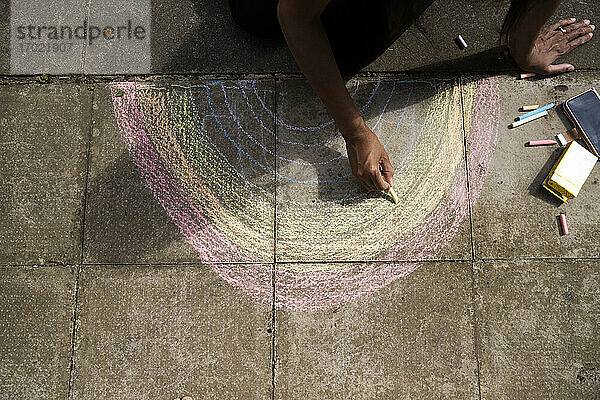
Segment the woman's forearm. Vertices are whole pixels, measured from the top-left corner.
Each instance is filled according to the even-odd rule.
[[[351,139],[353,135],[360,131],[359,127],[364,123],[346,88],[337,65],[325,31],[319,16],[329,0],[280,0],[278,7],[278,16],[282,30],[288,45],[298,65],[332,116],[344,139]]]

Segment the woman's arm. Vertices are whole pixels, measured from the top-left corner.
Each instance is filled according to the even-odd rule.
[[[330,0],[280,0],[278,6],[278,16],[283,33],[295,60],[315,91],[329,111],[346,142],[348,156],[353,173],[367,190],[385,190],[391,186],[393,170],[386,152],[379,142],[375,134],[367,127],[346,88],[337,65],[320,17],[322,12]]]
[[[505,25],[506,29],[508,46],[510,53],[518,65],[525,70],[542,74],[555,74],[574,70],[574,66],[566,63],[558,64],[552,64],[556,59],[592,39],[595,26],[590,24],[589,19],[577,22],[574,18],[566,19],[547,27],[543,26],[559,7],[561,0],[513,0]],[[566,32],[558,30],[561,25]]]

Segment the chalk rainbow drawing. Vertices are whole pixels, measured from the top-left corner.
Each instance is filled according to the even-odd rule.
[[[468,203],[477,201],[497,139],[498,79],[489,77],[459,83],[453,80],[388,80],[355,81],[350,93],[387,150],[396,168],[394,185],[402,202],[397,207],[377,195],[364,193],[349,172],[342,138],[318,101],[306,94],[306,84],[300,81],[281,81],[278,91],[270,80],[213,81],[191,86],[120,82],[111,85],[115,118],[123,134],[131,156],[148,188],[198,253],[200,259],[225,280],[257,300],[272,302],[274,288],[276,306],[296,310],[314,310],[332,308],[385,286],[417,269],[421,261],[438,257],[456,235],[468,212]],[[468,191],[465,161],[465,130],[470,178]],[[277,111],[273,103],[277,92]]]

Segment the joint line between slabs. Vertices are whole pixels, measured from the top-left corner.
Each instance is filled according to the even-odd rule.
[[[274,164],[273,168],[275,172],[274,177],[274,201],[273,216],[274,220],[273,229],[273,259],[271,279],[272,279],[272,294],[271,317],[271,399],[275,400],[276,346],[276,274],[277,252],[277,139],[277,81],[274,75],[272,80],[273,84],[273,130],[275,138],[274,143]]]
[[[89,175],[91,163],[90,157],[91,151],[91,143],[93,136],[93,106],[95,99],[95,94],[92,90],[90,97],[89,127],[85,161],[86,163],[86,169],[84,185],[81,224],[81,235],[80,244],[81,248],[80,257],[80,261],[76,271],[74,298],[73,315],[73,320],[71,334],[71,350],[69,368],[68,394],[68,399],[72,399],[72,389],[74,377],[74,371],[75,363],[74,359],[75,351],[77,321],[78,301],[78,294],[80,282],[80,276],[84,262],[85,233],[86,221],[87,201],[89,181]]]
[[[468,148],[467,133],[465,123],[465,114],[463,92],[463,79],[462,74],[458,80],[459,91],[460,95],[460,102],[462,122],[463,142],[464,162],[466,177],[467,203],[469,219],[470,238],[471,250],[471,260],[475,260],[475,253],[473,231],[471,199],[470,182],[470,178],[468,158]]]
[[[83,77],[85,74],[85,70],[87,55],[87,41],[83,40],[82,46],[81,57],[80,69],[80,73]],[[92,0],[88,0],[87,2],[86,13],[86,20],[90,22],[91,8],[91,4]]]
[[[81,247],[80,258],[80,265],[84,264],[85,258],[84,260],[85,253],[84,249],[85,241],[86,213],[87,215],[87,201],[89,182],[89,177],[91,166],[91,144],[93,137],[93,107],[95,99],[95,94],[93,90],[91,93],[89,119],[89,128],[85,160],[86,158],[86,167],[83,198],[82,211],[81,237],[80,242]]]
[[[480,371],[479,348],[479,343],[477,319],[476,305],[474,263],[475,263],[475,255],[473,231],[472,214],[469,170],[467,146],[467,133],[465,123],[465,114],[463,92],[463,76],[461,75],[458,80],[458,84],[460,93],[460,103],[462,120],[463,142],[463,147],[465,164],[466,179],[467,201],[469,220],[470,238],[472,257],[470,270],[471,276],[471,303],[473,330],[473,335],[474,353],[476,365],[476,372],[478,399],[481,400],[481,380]]]
[[[173,73],[123,74],[100,75],[102,74],[84,74],[83,72],[74,74],[64,74],[50,75],[52,78],[72,80],[77,83],[84,79],[89,83],[97,83],[116,82],[126,80],[167,79],[177,80],[190,78],[199,79],[226,79],[230,80],[259,78],[260,79],[268,79],[274,76],[283,79],[300,79],[304,77],[302,74],[289,72],[283,73],[248,72],[234,73],[195,72]],[[371,78],[380,75],[386,77],[393,77],[398,75],[421,76],[432,76],[440,73],[444,73],[451,77],[455,77],[464,75],[475,76],[484,73],[490,74],[490,71],[474,71],[467,74],[462,74],[457,71],[444,71],[424,70],[420,71],[410,70],[396,70],[392,71],[367,71],[356,74],[356,78]],[[29,80],[37,78],[38,74],[22,74],[18,75],[4,74],[0,74],[0,85],[8,83],[15,83],[22,82],[26,84],[34,83]],[[574,73],[595,73],[600,71],[600,68],[589,68],[578,68]],[[506,75],[514,76],[523,71],[515,70],[500,70],[491,72]]]
[[[72,390],[73,386],[74,378],[75,358],[74,360],[75,352],[75,348],[77,328],[78,294],[80,282],[80,275],[83,267],[79,264],[76,271],[75,283],[73,313],[73,318],[71,334],[71,347],[69,369],[68,391],[67,396],[68,399],[73,399],[73,394]]]

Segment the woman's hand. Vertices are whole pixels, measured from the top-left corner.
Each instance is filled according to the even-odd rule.
[[[353,174],[366,189],[370,191],[388,190],[392,186],[393,169],[388,156],[385,150],[374,133],[363,122],[359,127],[354,129],[350,135],[344,135],[346,139],[346,145],[348,157]]]
[[[554,61],[579,46],[591,40],[595,26],[590,24],[588,19],[576,22],[575,18],[570,18],[558,22],[552,25],[541,28],[531,47],[525,39],[516,35],[509,35],[508,43],[511,54],[519,66],[524,70],[544,75],[561,73],[575,70],[574,66],[567,63],[557,64],[553,64]],[[561,26],[565,32],[561,31]]]

